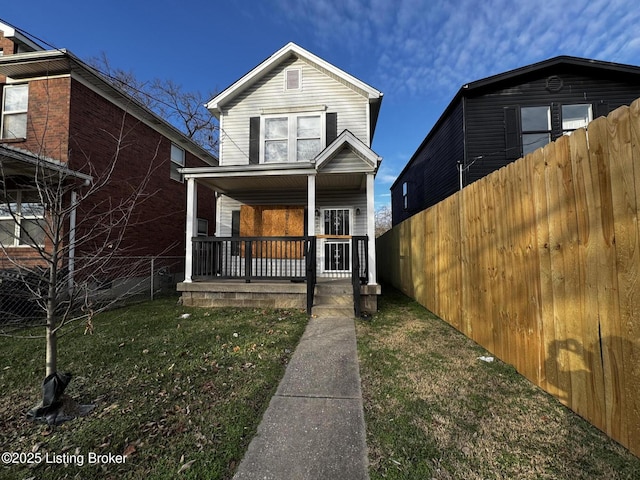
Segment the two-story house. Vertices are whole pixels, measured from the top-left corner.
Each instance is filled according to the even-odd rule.
[[[364,309],[373,310],[380,290],[376,280],[374,206],[374,181],[381,159],[371,148],[383,93],[293,43],[289,43],[212,99],[206,106],[220,121],[220,163],[218,167],[188,168],[181,170],[188,184],[187,263],[185,282],[179,285],[185,303],[208,305],[236,304],[305,307],[304,285],[296,285],[296,281],[307,281],[307,288],[313,289],[309,275],[319,279],[344,278],[359,283],[353,294],[364,296]],[[196,205],[196,194],[202,187],[214,189],[218,195],[216,238],[196,238],[196,226],[191,215]],[[278,279],[286,282],[269,286],[254,282],[260,279]],[[222,283],[221,278],[248,281],[246,285]]]
[[[75,242],[75,248],[62,249],[75,257],[59,260],[65,263],[75,259],[77,266],[84,256],[93,255],[98,240],[109,248],[118,248],[119,255],[183,258],[185,250],[186,186],[178,168],[217,165],[217,158],[117,87],[100,73],[66,50],[46,50],[6,23],[0,23],[0,188],[0,269],[14,269],[22,263],[39,264],[51,241],[51,228],[45,231],[51,199],[42,187],[42,182],[56,172],[77,184],[77,191],[65,193],[64,201],[70,206],[87,189],[93,189],[94,195],[74,205],[61,229],[65,242]],[[198,198],[201,209],[194,213],[200,235],[211,235],[215,230],[215,199],[213,193],[203,188]],[[106,228],[98,219],[105,220],[109,211],[120,215],[116,229],[127,223],[126,232],[115,247],[107,237],[99,239],[95,232]],[[133,211],[124,213],[118,210],[144,180],[145,186]],[[179,266],[172,265],[175,274],[184,275],[183,261],[178,261]],[[86,241],[93,236],[97,242]]]
[[[640,67],[566,56],[560,56],[463,85],[410,159],[390,189],[394,225],[437,203],[473,182],[562,136],[587,125],[594,118],[605,115],[619,106],[631,104],[640,94]]]

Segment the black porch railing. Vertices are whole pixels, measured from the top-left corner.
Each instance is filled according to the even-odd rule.
[[[306,261],[307,285],[307,314],[311,315],[314,299],[315,288],[317,277],[317,264],[315,252],[316,252],[316,237],[310,237],[308,245],[308,253]]]
[[[361,285],[366,284],[368,277],[368,242],[366,236],[354,236],[352,239],[352,259],[351,263],[352,269],[352,274],[351,278],[353,290],[354,308],[354,313],[356,318],[361,317],[361,308],[360,289]]]
[[[294,280],[306,281],[306,269],[305,258],[309,241],[308,237],[194,237],[193,242],[193,265],[192,277],[195,281],[209,278],[244,279],[247,283],[255,279]]]
[[[322,244],[318,244],[315,237],[196,237],[192,238],[193,246],[192,277],[193,281],[203,281],[217,279],[230,279],[243,280],[248,283],[254,280],[285,280],[307,282],[307,309],[309,313],[312,307],[318,267],[317,255],[321,253],[325,258],[325,265],[320,274],[325,277],[352,278],[355,316],[360,316],[360,286],[368,282],[368,236],[354,236],[340,244],[346,246],[333,252],[346,254],[344,259],[339,255],[326,260],[331,248],[323,250]]]

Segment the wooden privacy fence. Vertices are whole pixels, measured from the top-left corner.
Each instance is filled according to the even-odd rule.
[[[640,99],[590,123],[587,131],[580,129],[474,183],[453,196],[403,222],[377,241],[379,275],[490,351],[633,452],[640,456],[640,229],[637,209],[640,202]]]

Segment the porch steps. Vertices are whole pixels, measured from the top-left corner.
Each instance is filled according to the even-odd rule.
[[[354,305],[352,285],[349,280],[334,280],[330,281],[321,281],[315,285],[314,304],[312,308],[312,316],[319,318],[328,318],[343,317],[352,318],[354,315]]]

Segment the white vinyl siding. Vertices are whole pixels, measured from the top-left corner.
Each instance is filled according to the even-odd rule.
[[[337,191],[335,192],[318,192],[316,199],[316,209],[320,211],[329,208],[349,208],[354,212],[351,221],[351,235],[367,235],[367,209],[366,194],[362,192],[351,194]],[[241,199],[247,204],[256,205],[296,205],[306,207],[306,191],[295,195],[290,192],[279,191],[266,194],[262,192],[256,192],[252,195],[248,194]],[[232,230],[232,210],[239,210],[242,203],[223,195],[220,202],[219,223],[216,228],[216,235],[223,237],[231,236]],[[316,234],[323,231],[322,216],[316,217],[314,212]],[[360,215],[355,214],[359,209]]]
[[[322,105],[326,106],[326,112],[337,112],[338,125],[337,130],[338,134],[347,129],[369,146],[368,107],[368,98],[351,89],[302,60],[293,60],[272,71],[250,88],[238,96],[229,104],[224,106],[220,121],[223,131],[220,142],[220,165],[245,165],[249,163],[249,118],[260,116],[272,109],[280,109],[284,112],[289,108],[293,110],[301,108]],[[286,68],[301,68],[304,86],[302,90],[283,92],[284,72]]]

